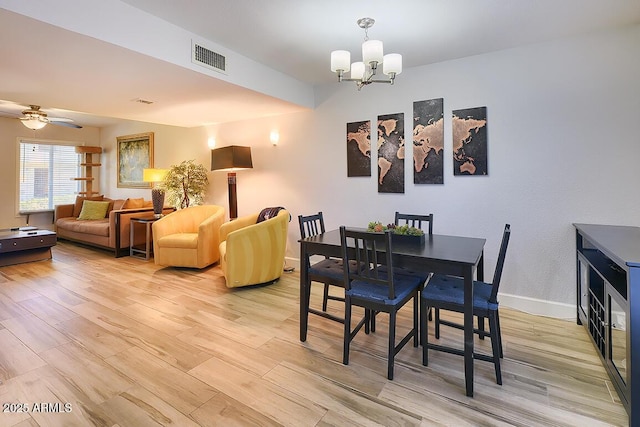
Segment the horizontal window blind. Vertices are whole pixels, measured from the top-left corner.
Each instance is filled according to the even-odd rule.
[[[72,179],[80,176],[79,163],[79,156],[75,151],[75,145],[60,145],[35,141],[20,141],[19,146],[19,212],[28,212],[54,209],[54,205],[73,203],[78,189],[78,182]]]

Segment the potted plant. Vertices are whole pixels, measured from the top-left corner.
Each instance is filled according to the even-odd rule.
[[[424,231],[418,228],[406,224],[402,225],[389,224],[385,226],[381,222],[376,221],[368,223],[367,231],[380,232],[385,232],[389,230],[392,232],[392,240],[399,242],[410,242],[423,244],[425,239]]]
[[[172,165],[164,178],[163,185],[168,194],[168,203],[178,209],[183,209],[193,205],[199,205],[203,203],[205,190],[208,184],[207,169],[201,164],[196,164],[194,160],[182,161],[179,165]]]

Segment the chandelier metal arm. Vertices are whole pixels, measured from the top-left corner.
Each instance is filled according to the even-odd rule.
[[[373,79],[375,73],[371,73],[365,78],[364,76],[362,79],[350,78],[344,78],[344,73],[341,69],[337,73],[338,78],[338,82],[348,81],[352,81],[357,83],[358,91],[363,87],[372,83],[386,83],[392,85],[394,84],[396,73],[389,73],[389,79]]]

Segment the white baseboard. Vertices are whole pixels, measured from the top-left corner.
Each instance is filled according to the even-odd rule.
[[[538,299],[507,294],[499,293],[498,298],[501,306],[511,308],[531,314],[555,318],[571,320],[576,320],[577,309],[575,304],[571,304],[561,303]]]
[[[509,294],[499,293],[498,298],[501,306],[511,308],[531,314],[548,317],[571,320],[576,320],[576,306],[572,304],[561,303],[533,298],[514,295]],[[292,267],[299,271],[299,258],[285,257],[285,263],[286,267]]]

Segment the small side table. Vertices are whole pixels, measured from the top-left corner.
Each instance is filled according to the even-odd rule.
[[[152,252],[152,224],[160,218],[152,217],[138,217],[130,219],[130,256],[135,256],[149,260]],[[136,224],[145,224],[145,244],[144,249],[134,246]]]

